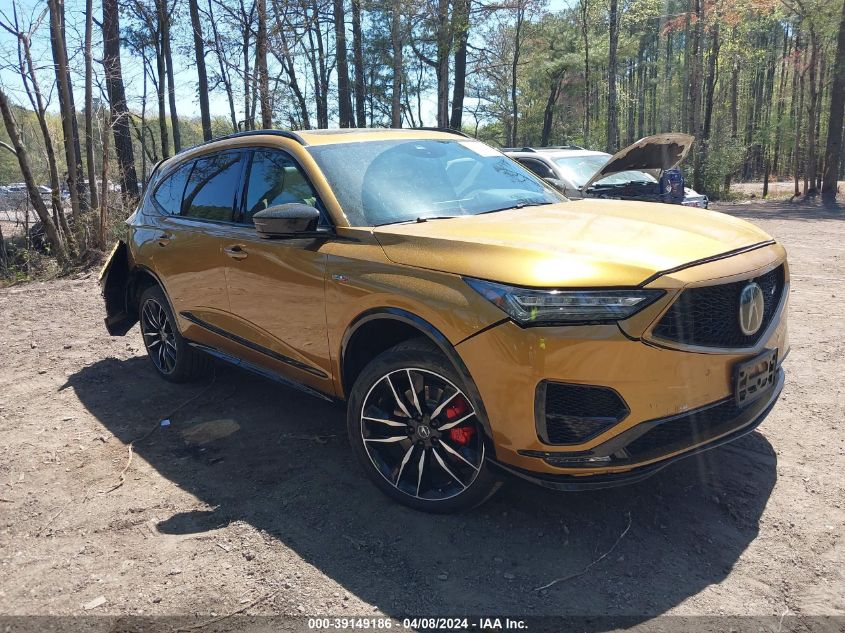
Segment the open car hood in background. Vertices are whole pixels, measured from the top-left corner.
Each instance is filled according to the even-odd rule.
[[[666,170],[674,167],[684,159],[690,150],[695,139],[691,135],[680,133],[665,133],[646,137],[621,150],[614,155],[580,188],[585,192],[592,184],[612,174],[630,170],[637,170],[645,172],[657,178]]]

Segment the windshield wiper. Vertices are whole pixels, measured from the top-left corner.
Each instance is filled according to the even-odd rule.
[[[554,204],[554,202],[548,201],[539,201],[537,202],[520,202],[510,206],[499,208],[494,209],[486,211],[479,213],[479,215],[493,213],[501,211],[516,209],[521,209],[526,207],[539,206],[543,206],[551,204]]]
[[[421,216],[414,219],[400,220],[374,225],[377,227],[400,224],[421,223],[431,220],[450,219],[458,217],[464,217],[461,215],[443,215],[441,216]]]
[[[415,221],[418,223],[422,223],[431,220],[452,219],[458,217],[463,217],[456,215],[442,215],[440,216],[423,216],[417,217]]]

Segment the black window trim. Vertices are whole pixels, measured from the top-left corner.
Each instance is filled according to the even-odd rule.
[[[238,154],[240,165],[239,184],[243,181],[245,174],[245,158],[252,148],[221,148],[220,150],[203,154],[183,161],[179,163],[160,176],[150,195],[159,214],[171,220],[185,220],[218,225],[239,225],[234,220],[236,210],[242,206],[243,187],[236,186],[233,201],[231,220],[217,220],[192,216],[183,214],[182,204],[189,180],[198,161],[221,154]],[[190,168],[180,200],[180,209],[178,214],[168,213],[157,200],[156,195],[159,187],[163,185],[166,180],[177,171],[190,163]]]

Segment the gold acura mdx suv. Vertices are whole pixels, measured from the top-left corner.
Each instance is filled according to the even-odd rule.
[[[101,275],[109,333],[123,336],[137,321],[153,367],[165,379],[182,382],[203,373],[217,357],[322,398],[346,402],[350,445],[376,486],[395,500],[421,510],[449,513],[485,501],[506,472],[561,491],[600,488],[640,480],[678,459],[723,444],[753,430],[772,408],[783,386],[782,361],[788,350],[786,319],[789,275],[784,248],[751,223],[709,211],[660,204],[606,200],[567,201],[548,184],[492,147],[448,130],[367,130],[261,131],[236,134],[183,152],[157,165],[138,209],[129,220],[129,239],[115,248]],[[661,169],[685,150],[668,135],[612,169]]]

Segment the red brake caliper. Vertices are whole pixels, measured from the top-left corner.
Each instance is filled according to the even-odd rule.
[[[475,433],[475,429],[470,426],[459,426],[449,429],[450,439],[454,442],[463,446],[468,444],[472,439]],[[468,403],[461,397],[445,409],[445,416],[448,421],[452,421],[465,415],[469,408]]]

